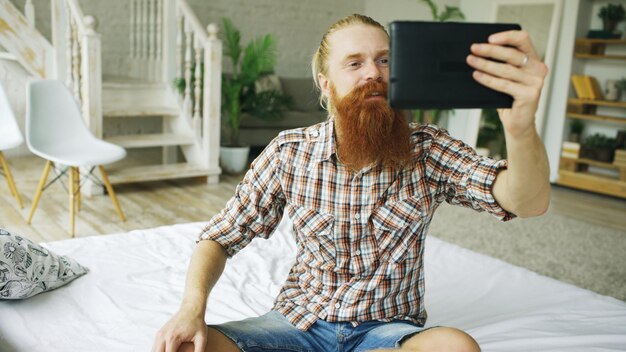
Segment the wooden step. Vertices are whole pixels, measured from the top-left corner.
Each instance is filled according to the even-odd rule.
[[[186,163],[180,163],[176,164],[140,166],[134,167],[127,167],[120,169],[113,169],[107,170],[111,184],[117,184],[132,183],[163,180],[207,176],[218,176],[221,172],[220,168],[214,169],[208,169]]]
[[[125,148],[137,148],[156,147],[165,146],[188,145],[194,144],[194,135],[184,134],[164,133],[166,134],[149,134],[127,135],[114,136],[105,138],[106,141],[116,144]]]
[[[148,105],[150,106],[133,105],[125,107],[108,105],[103,107],[103,117],[136,117],[159,116],[178,116],[180,112],[179,108],[168,106],[160,106]]]
[[[165,83],[146,82],[132,79],[116,78],[115,81],[104,81],[102,87],[102,104],[104,117],[123,117],[127,116],[131,117],[142,116],[177,116],[180,112],[178,105],[177,98],[172,88]]]

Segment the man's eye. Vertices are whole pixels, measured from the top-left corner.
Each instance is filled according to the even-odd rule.
[[[379,63],[383,65],[388,65],[389,63],[389,58],[381,58],[380,60],[379,58]]]
[[[352,68],[358,68],[360,66],[360,62],[351,62],[347,64],[349,65],[348,66]]]

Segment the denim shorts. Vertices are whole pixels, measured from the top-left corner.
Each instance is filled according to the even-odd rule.
[[[407,321],[397,320],[390,322],[371,321],[362,323],[355,327],[348,322],[330,323],[320,319],[306,331],[302,331],[293,326],[283,315],[275,311],[271,311],[259,317],[216,325],[208,325],[230,338],[243,352],[268,351],[319,352],[336,351],[340,352],[349,351],[359,352],[382,348],[398,348],[403,341],[425,329]]]

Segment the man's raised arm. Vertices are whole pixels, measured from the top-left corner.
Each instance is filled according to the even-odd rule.
[[[529,217],[543,214],[548,208],[550,199],[549,167],[545,149],[535,129],[535,117],[542,88],[548,69],[536,52],[527,33],[523,31],[508,31],[490,35],[488,43],[474,44],[467,59],[468,64],[477,70],[472,74],[478,82],[488,87],[511,95],[514,99],[512,109],[498,109],[499,115],[504,127],[507,149],[508,169],[500,172],[493,186],[492,193],[497,202],[505,209],[521,217]]]

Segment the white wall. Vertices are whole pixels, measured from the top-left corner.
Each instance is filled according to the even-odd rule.
[[[365,0],[365,14],[373,18],[382,24],[386,26],[391,22],[395,20],[423,20],[425,21],[432,20],[431,10],[426,4],[418,0],[390,0],[386,1],[372,0]],[[440,11],[444,9],[445,5],[459,7],[460,0],[435,0],[435,3],[438,7]]]
[[[221,24],[221,17],[229,17],[241,31],[242,37],[242,43],[247,43],[251,38],[269,33],[275,34],[278,41],[278,62],[275,71],[280,75],[286,77],[310,77],[310,61],[313,53],[319,44],[323,34],[330,25],[341,18],[354,13],[363,13],[365,9],[364,0],[344,0],[340,1],[330,0],[303,1],[285,0],[215,0],[211,1],[201,0],[188,0],[196,12],[201,22],[206,24],[213,22]],[[228,69],[226,59],[224,68]]]

